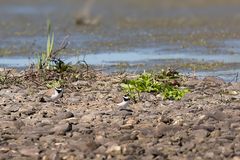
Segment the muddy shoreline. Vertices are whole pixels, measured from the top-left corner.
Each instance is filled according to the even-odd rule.
[[[214,63],[212,64],[213,70],[222,70],[224,74],[226,68],[235,68],[227,70],[231,72],[238,68],[240,62],[238,60],[240,32],[239,27],[239,2],[235,0],[206,1],[196,2],[185,0],[180,4],[175,0],[165,0],[161,1],[151,0],[147,2],[143,0],[137,1],[135,0],[118,2],[107,0],[95,3],[91,13],[93,17],[101,16],[100,23],[93,25],[76,25],[76,18],[79,11],[84,3],[84,1],[80,1],[72,0],[68,2],[62,1],[53,1],[49,2],[44,0],[40,2],[25,0],[20,2],[1,0],[0,15],[0,35],[2,38],[0,41],[0,55],[4,57],[9,56],[29,56],[33,57],[45,49],[46,39],[46,21],[49,17],[52,21],[53,27],[56,37],[56,47],[66,35],[69,35],[70,46],[67,50],[63,52],[63,56],[76,55],[107,54],[113,58],[115,53],[131,54],[148,54],[141,49],[150,48],[158,48],[160,45],[160,51],[153,51],[152,54],[157,55],[167,55],[176,54],[177,61],[183,54],[183,69],[188,69],[188,65],[193,65],[197,68],[204,70],[204,68],[211,68],[208,63]],[[167,64],[174,65],[179,62],[172,61],[170,56],[165,58]],[[153,63],[152,61],[144,61],[144,66]],[[157,64],[163,64],[160,58],[156,58]],[[193,57],[193,61],[188,61],[187,57]],[[117,63],[123,63],[120,58]],[[232,59],[236,60],[232,63],[229,63]],[[213,66],[220,63],[223,65]],[[212,57],[216,60],[212,62]],[[131,53],[134,49],[138,50]],[[92,60],[97,58],[93,56]]]
[[[108,75],[97,71],[95,74],[82,80],[74,82],[70,82],[69,87],[65,88],[63,98],[58,102],[49,102],[43,103],[38,101],[39,92],[47,88],[46,87],[32,83],[20,85],[12,83],[1,86],[0,95],[0,105],[1,109],[0,114],[0,159],[41,159],[45,160],[50,159],[65,159],[69,160],[80,159],[176,159],[200,159],[232,159],[236,160],[240,159],[240,136],[239,132],[240,128],[239,120],[240,110],[239,102],[240,96],[240,83],[227,83],[220,79],[213,77],[206,77],[202,79],[190,77],[186,78],[183,85],[192,91],[179,101],[163,100],[160,97],[150,93],[141,93],[141,100],[136,103],[131,102],[128,110],[119,110],[116,104],[120,102],[123,93],[119,85],[124,77],[131,77],[135,75],[127,74],[116,74]],[[15,75],[21,76],[24,72],[15,72]]]

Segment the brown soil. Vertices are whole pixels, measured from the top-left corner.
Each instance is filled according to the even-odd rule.
[[[127,110],[121,110],[115,105],[122,100],[123,93],[119,85],[124,77],[129,77],[134,75],[108,75],[100,73],[95,73],[95,76],[85,77],[85,79],[73,82],[69,82],[71,87],[65,88],[64,95],[58,102],[39,102],[39,93],[46,88],[32,84],[26,79],[25,83],[9,83],[5,85],[1,84],[0,97],[0,159],[37,159],[50,160],[65,159],[69,160],[80,159],[174,159],[178,160],[181,159],[214,159],[218,160],[225,159],[232,159],[236,160],[240,159],[240,107],[239,103],[240,83],[225,83],[223,80],[212,77],[207,77],[202,80],[195,78],[188,78],[182,83],[192,91],[179,101],[162,100],[161,97],[147,93],[141,94],[142,100],[136,103],[132,102]],[[12,73],[21,77],[25,73]]]

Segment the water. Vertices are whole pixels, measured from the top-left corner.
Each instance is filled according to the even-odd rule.
[[[218,55],[201,54],[192,52],[187,54],[185,51],[184,53],[178,52],[179,53],[169,50],[168,52],[167,48],[141,48],[143,49],[138,48],[140,49],[135,49],[130,51],[120,52],[115,52],[91,54],[72,56],[62,56],[61,59],[62,59],[67,63],[72,63],[74,64],[78,62],[78,61],[85,60],[88,64],[93,65],[101,65],[103,64],[108,65],[117,64],[122,62],[135,63],[150,63],[152,59],[153,60],[164,60],[166,64],[168,60],[184,60],[203,61],[207,62],[212,61],[216,61],[228,63],[239,63],[240,61],[240,55],[237,54],[233,55],[218,54]],[[7,67],[25,67],[32,63],[36,63],[37,61],[36,57],[16,56],[3,56],[5,57],[0,57],[1,65]],[[191,56],[188,55],[191,54]]]
[[[122,52],[112,52],[106,53],[104,52],[96,54],[77,55],[67,56],[62,56],[61,59],[66,63],[70,63],[74,64],[80,61],[84,60],[90,65],[99,66],[103,66],[107,67],[108,66],[117,65],[121,63],[128,63],[129,65],[134,64],[142,64],[149,67],[153,67],[156,65],[165,65],[185,63],[197,63],[195,62],[208,63],[221,62],[225,64],[240,64],[240,54],[201,54],[196,51],[188,49],[187,52],[183,50],[179,49],[178,51],[172,50],[172,48],[177,48],[181,46],[175,46],[169,45],[171,46],[166,46],[159,48],[140,48]],[[11,67],[24,68],[34,63],[37,63],[36,55],[35,57],[19,56],[12,56],[6,57],[0,57],[1,67]],[[218,76],[225,79],[227,81],[231,81],[240,70],[240,69],[236,68],[231,68],[221,70],[217,70],[199,71],[195,74],[202,77],[210,75],[214,76]],[[240,49],[236,47],[240,44],[235,41],[236,45],[234,45],[235,50]],[[182,72],[186,74],[190,71],[188,70],[184,70],[183,68]],[[112,72],[117,70],[111,69]],[[235,43],[231,43],[232,46]],[[131,70],[135,70],[133,67]]]
[[[211,63],[223,63],[222,67],[214,68],[211,70],[204,70],[196,71],[197,75],[202,76],[213,75],[222,77],[229,82],[229,74],[233,75],[239,72],[240,60],[240,33],[238,21],[240,6],[230,2],[212,3],[210,2],[198,4],[187,2],[181,5],[177,4],[173,1],[166,2],[151,0],[147,2],[143,0],[117,1],[104,0],[100,3],[96,3],[92,12],[93,16],[100,15],[102,18],[99,25],[93,26],[77,26],[75,23],[76,14],[83,5],[84,1],[75,0],[69,1],[54,0],[50,2],[45,0],[39,1],[22,0],[20,4],[18,1],[13,1],[1,0],[0,5],[0,67],[12,67],[23,68],[28,66],[29,64],[36,63],[36,54],[46,49],[46,21],[48,18],[52,20],[53,30],[55,34],[55,48],[57,48],[65,36],[69,34],[69,40],[70,44],[61,57],[66,63],[76,63],[84,59],[90,65],[105,67],[107,71],[115,71],[114,66],[124,63],[129,64],[134,71],[134,65],[141,64],[148,68],[154,67],[157,65],[166,66],[196,63],[206,64]],[[186,73],[190,70],[186,68],[181,68],[181,71]]]

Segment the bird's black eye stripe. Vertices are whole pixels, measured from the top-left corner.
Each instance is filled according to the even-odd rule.
[[[62,89],[56,89],[57,92],[60,93],[62,92]]]
[[[125,96],[123,97],[124,101],[129,101],[131,99],[127,96]]]

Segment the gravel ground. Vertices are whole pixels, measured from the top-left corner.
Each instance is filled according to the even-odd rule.
[[[201,80],[196,78],[188,78],[183,84],[192,90],[182,100],[178,101],[162,100],[161,97],[146,93],[142,94],[142,100],[136,103],[132,102],[127,110],[120,110],[116,104],[122,101],[123,93],[119,85],[123,75],[111,75],[99,74],[97,80],[88,81],[83,80],[72,83],[80,91],[73,91],[69,89],[65,89],[63,98],[56,102],[39,102],[39,94],[42,90],[39,88],[27,88],[18,85],[14,85],[0,90],[0,160],[7,159],[23,160],[34,159],[51,160],[102,159],[155,159],[159,160],[168,159],[174,160],[207,159],[229,159],[240,160],[240,107],[239,103],[240,83],[226,83],[220,79],[212,77],[207,77]]]

